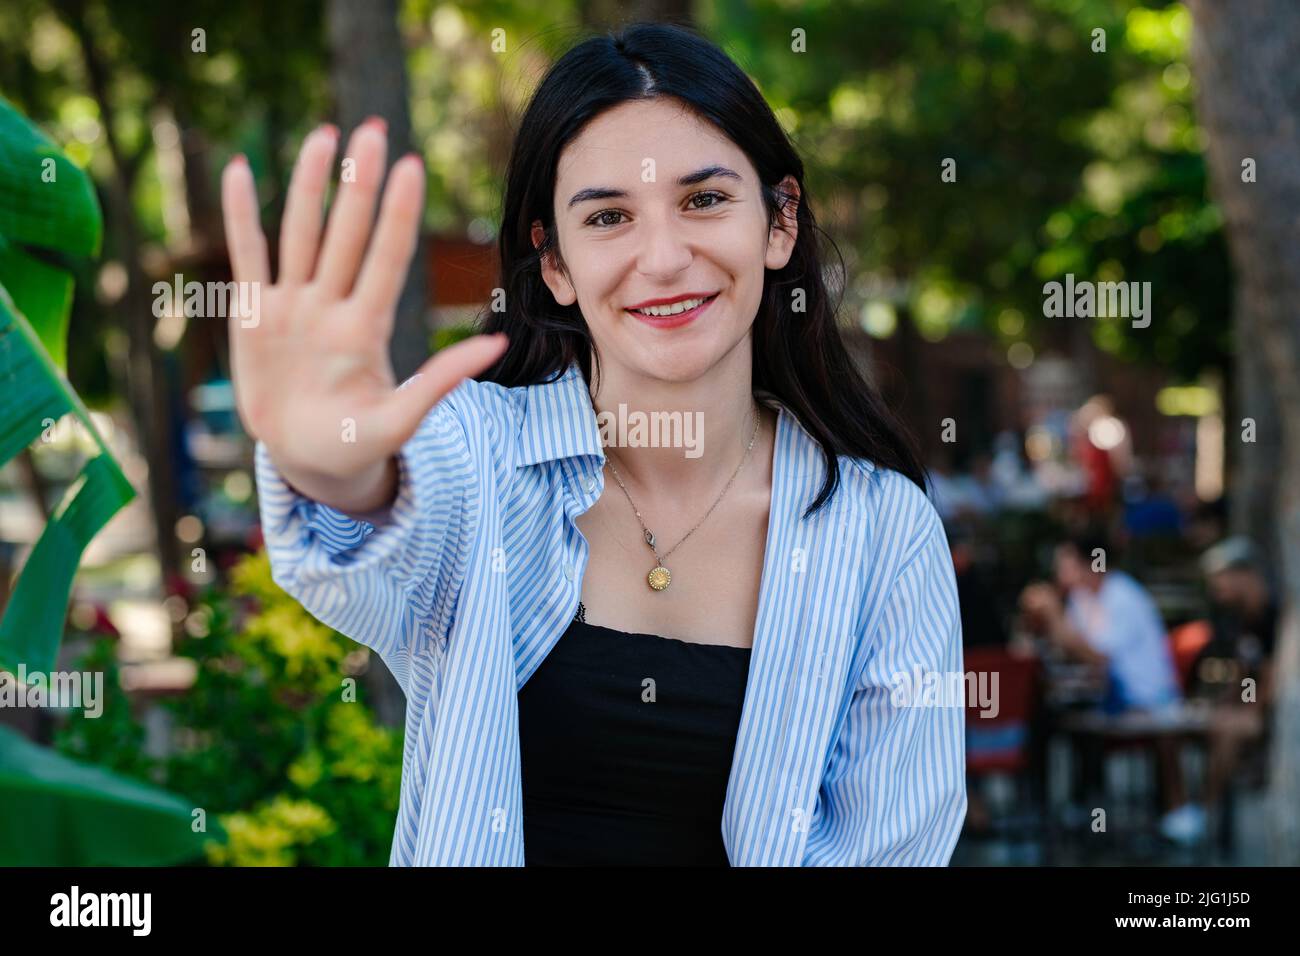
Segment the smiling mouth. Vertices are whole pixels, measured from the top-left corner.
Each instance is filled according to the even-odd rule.
[[[644,316],[662,318],[687,313],[715,299],[719,293],[715,293],[708,296],[683,300],[666,305],[650,306],[643,308],[630,308],[625,311]]]

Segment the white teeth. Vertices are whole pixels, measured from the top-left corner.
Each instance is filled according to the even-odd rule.
[[[706,301],[707,297],[685,300],[668,305],[654,306],[630,310],[651,316],[666,316],[680,314],[695,308]]]

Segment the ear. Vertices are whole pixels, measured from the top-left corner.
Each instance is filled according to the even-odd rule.
[[[541,270],[543,279],[559,305],[566,306],[574,304],[577,298],[575,291],[562,270],[557,267],[553,250],[541,256]],[[545,237],[544,228],[539,220],[534,220],[531,229],[531,238],[535,249],[540,248]]]
[[[798,228],[796,216],[801,193],[797,182],[793,176],[787,175],[777,187],[781,205],[777,217],[769,231],[765,261],[765,266],[770,269],[779,269],[784,267],[791,257],[797,236]]]

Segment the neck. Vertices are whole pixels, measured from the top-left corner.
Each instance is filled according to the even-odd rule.
[[[681,502],[718,494],[741,463],[752,438],[751,464],[764,442],[764,429],[756,414],[761,411],[753,396],[749,349],[737,348],[704,378],[679,383],[646,377],[627,368],[605,363],[592,399],[606,452],[628,490],[648,504],[665,494]]]

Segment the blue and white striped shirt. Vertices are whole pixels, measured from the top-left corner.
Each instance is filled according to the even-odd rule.
[[[434,408],[399,452],[400,487],[389,521],[377,527],[303,497],[286,484],[259,441],[255,450],[262,525],[275,581],[322,622],[378,652],[407,696],[401,795],[389,865],[524,865],[517,694],[567,628],[577,611],[589,548],[573,519],[591,507],[604,489],[604,453],[585,378],[575,362],[554,382],[514,388],[465,379]],[[800,517],[825,478],[822,451],[791,411],[770,395],[759,396],[778,410],[770,512],[750,669],[720,827],[731,865],[946,865],[965,817],[964,709],[898,697],[899,681],[960,674],[964,662],[955,575],[942,523],[925,494],[902,474],[844,455],[837,494],[810,519]]]

